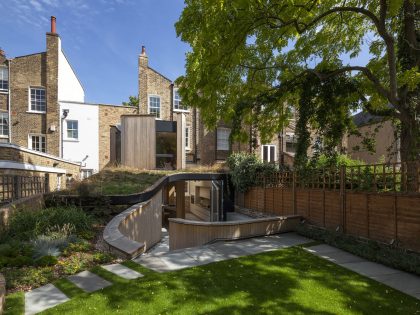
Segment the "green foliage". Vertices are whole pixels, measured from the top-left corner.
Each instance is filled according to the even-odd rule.
[[[25,310],[25,300],[24,293],[22,292],[19,292],[15,293],[6,295],[6,299],[4,307],[4,311],[3,315],[19,315],[24,314]]]
[[[255,186],[258,184],[257,179],[257,175],[261,175],[268,176],[278,171],[278,167],[276,165],[263,162],[256,156],[252,154],[242,153],[234,153],[228,157],[227,164],[230,170],[230,178],[234,186],[238,191],[242,192],[246,192],[250,188]]]
[[[129,101],[127,102],[123,102],[122,104],[123,106],[127,106],[138,107],[139,105],[139,98],[136,96],[129,96]]]
[[[91,243],[86,240],[82,239],[81,239],[69,244],[68,245],[63,251],[63,255],[66,256],[70,256],[72,253],[77,252],[87,252],[93,249]]]
[[[310,74],[322,82],[313,96],[320,99],[307,99],[308,102],[326,102],[322,116],[332,134],[328,134],[326,145],[331,147],[342,130],[347,125],[348,115],[355,103],[354,95],[348,97],[336,96],[342,90],[345,76],[347,82],[356,86],[359,94],[366,101],[359,105],[371,113],[383,116],[383,107],[392,104],[386,115],[402,121],[401,142],[406,143],[401,150],[403,159],[417,159],[419,154],[420,122],[416,120],[419,112],[420,79],[418,69],[420,63],[418,27],[419,6],[414,4],[414,0],[378,1],[340,0],[316,1],[297,0],[293,1],[269,0],[255,1],[234,0],[230,1],[187,0],[186,5],[176,26],[177,35],[192,47],[186,58],[186,74],[176,81],[184,103],[200,108],[201,117],[208,126],[215,127],[220,118],[238,129],[233,135],[241,140],[253,134],[245,132],[245,128],[256,127],[264,140],[271,137],[286,125],[287,113],[285,105],[297,107],[301,97],[302,79]],[[369,51],[369,61],[364,59]],[[339,105],[335,107],[328,100]]]
[[[58,262],[58,260],[56,256],[52,255],[45,255],[35,261],[35,265],[40,267],[53,266],[57,264]]]
[[[71,226],[75,233],[86,231],[91,229],[92,221],[90,217],[81,209],[74,207],[56,207],[54,208],[47,208],[40,211],[21,211],[13,215],[7,228],[6,233],[7,237],[20,240],[29,240],[41,235],[45,235],[52,232],[53,229],[59,230]]]

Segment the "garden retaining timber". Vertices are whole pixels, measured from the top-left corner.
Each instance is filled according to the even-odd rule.
[[[0,314],[2,314],[4,309],[5,302],[6,288],[6,282],[4,277],[1,273],[0,276]]]
[[[301,221],[301,216],[297,215],[291,215],[289,216],[283,216],[254,219],[242,221],[216,222],[203,222],[174,218],[169,218],[169,244],[170,250],[175,250],[185,248],[198,246],[221,240],[232,240],[283,233],[294,231],[296,227]]]

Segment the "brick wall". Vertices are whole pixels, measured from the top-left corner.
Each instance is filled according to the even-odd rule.
[[[61,168],[66,170],[68,174],[76,178],[79,178],[80,166],[76,163],[72,163],[50,155],[41,153],[34,151],[26,152],[30,150],[12,145],[3,145],[0,149],[0,160],[7,161],[11,161],[30,164],[40,166]]]
[[[28,133],[42,134],[46,134],[45,115],[43,114],[28,113],[29,99],[29,86],[46,87],[46,78],[45,71],[46,53],[40,53],[27,56],[20,57],[13,59],[10,63],[10,70],[11,74],[9,80],[11,92],[11,131],[13,143],[24,147],[28,147]]]
[[[121,123],[121,115],[137,114],[137,108],[125,106],[99,105],[99,170],[103,169],[110,161],[111,157],[111,152],[110,148],[111,144],[111,126],[117,125]]]
[[[60,117],[58,99],[58,66],[59,50],[61,50],[60,39],[58,34],[47,33],[47,41],[46,66],[47,102],[46,125],[46,129],[47,133],[46,140],[47,152],[54,155],[59,156],[60,154],[60,134],[59,130],[60,122]],[[55,131],[49,130],[51,126],[55,126]]]

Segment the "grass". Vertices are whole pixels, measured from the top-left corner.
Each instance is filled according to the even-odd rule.
[[[193,168],[189,168],[185,170],[158,170],[148,171],[125,167],[108,167],[84,181],[82,185],[78,185],[70,192],[76,192],[80,193],[80,190],[86,191],[91,194],[108,195],[133,194],[141,192],[145,190],[165,175],[183,172],[219,172],[224,171],[224,164],[216,164],[213,166],[198,166]]]
[[[129,281],[118,277],[98,267],[92,270],[112,281],[113,285],[95,293],[77,295],[70,301],[45,312],[45,314],[228,314],[418,314],[420,307],[420,301],[395,290],[310,254],[299,247],[287,249],[215,263],[203,266],[165,273],[144,272],[145,277]],[[145,271],[141,266],[137,271]],[[124,263],[131,267],[132,262]]]
[[[22,292],[15,292],[17,293],[10,294],[6,296],[6,301],[4,309],[3,315],[19,315],[24,314],[24,293]]]

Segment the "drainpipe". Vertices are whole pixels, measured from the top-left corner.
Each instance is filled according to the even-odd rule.
[[[12,131],[11,112],[11,59],[7,59],[8,63],[8,111],[9,129],[9,136],[8,134],[9,143],[12,143]]]

